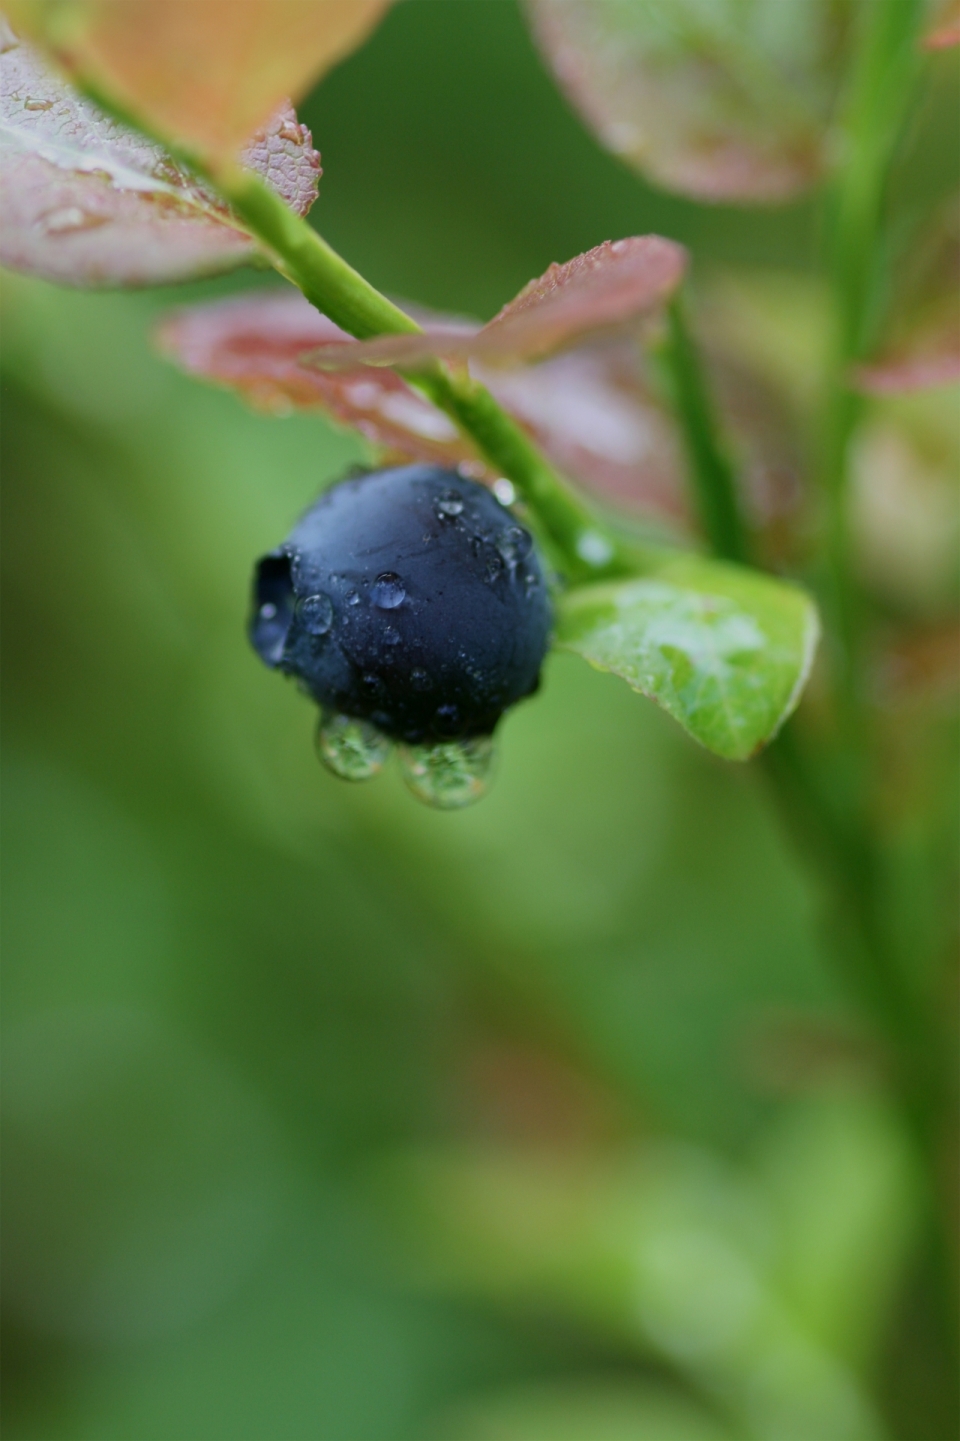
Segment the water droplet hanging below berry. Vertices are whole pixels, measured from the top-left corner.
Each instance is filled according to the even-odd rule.
[[[495,756],[495,746],[491,736],[479,736],[466,739],[422,745],[401,745],[398,749],[401,772],[408,787],[418,799],[437,809],[459,809],[481,798],[488,788]]]
[[[392,744],[388,737],[367,721],[324,710],[319,717],[315,740],[318,757],[326,768],[342,779],[353,781],[362,781],[372,778],[381,770],[390,753]]]

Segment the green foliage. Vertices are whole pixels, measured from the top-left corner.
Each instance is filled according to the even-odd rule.
[[[561,602],[557,642],[581,655],[599,669],[613,671],[641,693],[655,700],[704,746],[727,759],[746,760],[772,738],[795,707],[812,664],[818,633],[816,612],[808,597],[800,591],[743,568],[683,556],[658,566],[649,577],[620,584],[578,588]]]

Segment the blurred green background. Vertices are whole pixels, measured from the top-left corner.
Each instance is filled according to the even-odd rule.
[[[499,777],[489,799],[464,814],[431,814],[412,801],[393,772],[354,790],[323,773],[311,752],[312,707],[258,663],[243,635],[250,569],[323,485],[364,454],[358,440],[309,415],[271,420],[174,372],[152,353],[150,327],[170,304],[266,281],[249,272],[213,284],[137,295],[85,295],[5,276],[3,322],[4,639],[6,1436],[19,1441],[695,1441],[710,1438],[828,1441],[885,1436],[944,1441],[955,1434],[916,1254],[917,1206],[912,1156],[877,1083],[855,1011],[825,956],[820,909],[755,771],[715,762],[621,683],[563,655],[549,661],[542,693],[504,723]],[[513,3],[408,2],[301,107],[325,161],[315,223],[379,287],[426,303],[487,316],[544,266],[614,236],[658,229],[691,245],[700,274],[750,265],[809,275],[816,265],[816,207],[752,212],[700,207],[649,190],[589,138],[545,76]],[[933,137],[907,179],[917,196],[939,193],[956,169],[955,98],[948,84],[923,120]]]

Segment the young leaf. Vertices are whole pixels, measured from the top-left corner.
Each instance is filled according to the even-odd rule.
[[[536,364],[499,367],[472,364],[472,373],[487,386],[501,405],[528,429],[556,466],[604,502],[667,521],[674,532],[687,530],[689,521],[684,466],[673,417],[661,404],[645,377],[642,356],[631,339],[606,337]]]
[[[474,451],[446,415],[412,389],[391,370],[364,367],[332,373],[301,365],[301,356],[323,344],[344,342],[346,334],[308,303],[300,293],[291,289],[261,291],[175,311],[160,326],[157,339],[163,352],[189,372],[235,389],[257,408],[283,415],[295,409],[320,410],[343,424],[354,427],[393,458],[433,461],[452,466],[465,462],[474,464],[470,474],[484,474]]]
[[[844,34],[852,5],[845,0],[684,0],[526,0],[534,35],[568,98],[606,146],[665,187],[704,201],[777,203],[803,192],[818,180],[825,163],[825,130],[837,90],[842,64]]]
[[[136,285],[180,280],[225,269],[251,258],[257,246],[226,204],[154,143],[105,115],[48,68],[36,51],[6,30],[0,43],[0,257],[4,264],[61,283],[80,285]],[[294,210],[305,215],[316,197],[321,160],[289,104],[284,104],[240,155],[244,164],[259,172]]]
[[[193,150],[209,162],[232,161],[249,136],[265,124],[286,96],[299,97],[328,68],[360,43],[391,0],[135,0],[6,0],[13,26],[44,46],[80,86],[91,89],[172,142]]]
[[[178,310],[164,321],[158,335],[161,350],[187,370],[235,389],[256,407],[284,414],[292,409],[317,409],[358,430],[392,457],[471,465],[470,474],[481,477],[486,467],[449,419],[389,368],[364,366],[328,371],[302,361],[329,344],[345,350],[346,334],[291,289],[262,291]],[[530,431],[556,465],[595,494],[682,527],[687,513],[682,465],[671,420],[643,382],[636,350],[627,340],[608,340],[585,346],[534,366],[476,367],[475,372],[509,413]],[[464,324],[454,318],[407,307],[432,330]]]
[[[568,592],[559,606],[557,643],[578,653],[599,669],[613,672],[660,705],[706,748],[729,760],[746,760],[775,735],[798,701],[810,669],[819,632],[817,611],[802,590],[760,573],[694,556],[674,556],[647,577],[618,584],[585,587]]]
[[[328,369],[341,364],[400,365],[411,366],[439,356],[500,364],[538,358],[568,347],[601,330],[622,325],[659,309],[680,285],[686,266],[686,250],[676,243],[654,234],[605,242],[561,265],[553,263],[542,276],[532,281],[487,324],[480,328],[461,326],[426,327],[419,333],[385,336],[340,347],[327,347],[315,359]]]

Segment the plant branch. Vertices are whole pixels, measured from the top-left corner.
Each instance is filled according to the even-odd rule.
[[[686,449],[691,488],[703,530],[711,549],[718,557],[737,562],[745,562],[750,558],[747,531],[739,506],[734,468],[719,438],[717,420],[697,346],[688,327],[682,295],[676,295],[668,306],[668,336],[659,353]]]
[[[920,64],[917,40],[922,13],[922,0],[873,0],[863,8],[863,28],[850,77],[842,129],[842,160],[828,204],[828,262],[834,300],[834,335],[828,379],[829,395],[823,438],[821,476],[825,507],[826,597],[835,632],[833,660],[838,697],[847,716],[847,731],[855,729],[860,709],[862,616],[851,568],[852,552],[849,507],[849,462],[851,442],[863,411],[863,400],[850,389],[851,369],[873,343],[881,308],[881,228],[883,200],[890,165],[910,104]]]
[[[521,427],[502,408],[486,388],[463,371],[454,372],[437,360],[401,373],[441,409],[473,440],[481,454],[512,482],[531,511],[554,562],[569,581],[580,582],[634,575],[649,568],[653,554],[612,534],[565,483]],[[258,240],[274,255],[277,269],[299,287],[308,300],[348,333],[363,340],[374,335],[417,331],[421,327],[350,267],[305,221],[293,213],[258,176],[238,166],[225,167],[213,173],[201,166]]]
[[[464,370],[456,373],[438,360],[400,373],[464,431],[487,461],[514,484],[552,564],[569,583],[583,583],[633,576],[650,571],[662,557],[662,549],[623,539],[608,528],[560,476],[525,431],[502,408],[489,391]],[[215,187],[266,251],[277,271],[299,288],[310,303],[356,339],[419,331],[421,327],[349,265],[303,218],[299,216],[256,174],[235,163],[210,165],[195,153],[158,134],[96,86],[76,76],[73,83],[97,105],[121,123],[148,136]]]

